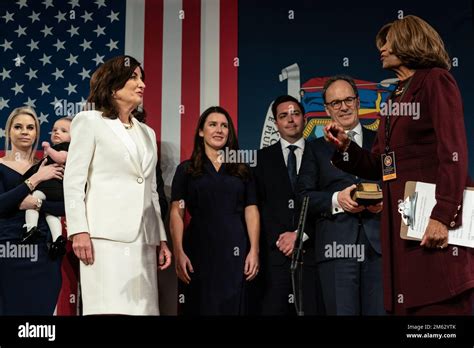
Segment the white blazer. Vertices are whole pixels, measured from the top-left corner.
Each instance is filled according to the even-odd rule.
[[[160,241],[167,241],[161,213],[156,185],[157,147],[155,133],[151,128],[134,119],[134,124],[142,133],[144,151],[143,160],[139,164],[137,147],[120,120],[102,117],[102,113],[97,111],[85,111],[76,115],[71,124],[71,140],[64,174],[64,191],[68,237],[81,232],[88,232],[92,238],[101,238],[123,242],[132,242],[137,238],[142,222],[147,244],[158,245]]]

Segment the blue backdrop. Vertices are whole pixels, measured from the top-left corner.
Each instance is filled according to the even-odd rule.
[[[441,6],[431,1],[399,1],[395,4],[390,2],[339,1],[335,3],[328,1],[296,0],[239,0],[239,140],[242,148],[251,149],[259,148],[269,105],[276,96],[287,93],[287,80],[279,81],[279,75],[284,68],[296,63],[300,70],[300,86],[317,77],[323,77],[341,73],[349,74],[357,79],[374,82],[396,77],[392,72],[383,70],[379,60],[379,53],[375,46],[375,35],[383,24],[395,20],[400,15],[416,15],[428,21],[440,34],[445,42],[450,56],[457,58],[457,64],[451,71],[458,83],[464,100],[466,130],[469,144],[470,174],[474,177],[474,123],[473,118],[474,108],[471,103],[474,99],[473,77],[474,45],[473,5],[471,0],[455,1],[446,6]]]

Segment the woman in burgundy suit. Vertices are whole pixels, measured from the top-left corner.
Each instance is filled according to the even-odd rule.
[[[463,190],[469,181],[466,137],[461,96],[454,78],[448,71],[451,65],[442,40],[436,31],[426,21],[414,16],[407,16],[382,27],[376,38],[376,44],[380,51],[383,68],[393,70],[400,80],[396,89],[390,98],[392,103],[411,103],[412,115],[382,115],[377,137],[371,152],[362,149],[349,139],[342,128],[331,122],[325,129],[325,137],[338,148],[333,157],[333,163],[339,168],[356,175],[374,180],[382,179],[382,163],[381,156],[393,153],[396,164],[396,178],[383,181],[382,248],[384,280],[384,294],[385,310],[396,315],[471,315],[471,294],[474,287],[474,260],[472,249],[447,245],[448,230],[461,226]],[[405,184],[409,180],[436,183],[436,204],[431,213],[429,222],[421,242],[402,240],[400,234],[401,217],[397,210],[398,200],[403,199]]]

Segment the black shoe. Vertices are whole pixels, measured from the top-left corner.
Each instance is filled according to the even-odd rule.
[[[50,246],[48,252],[49,257],[53,260],[55,260],[63,256],[66,252],[66,240],[63,236],[59,236]]]
[[[33,241],[35,238],[39,236],[39,230],[37,226],[33,227],[29,230],[25,230],[20,239],[20,243],[27,243]]]

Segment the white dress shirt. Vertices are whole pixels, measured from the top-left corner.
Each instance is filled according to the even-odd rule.
[[[296,158],[297,170],[297,174],[299,174],[299,171],[301,166],[302,158],[305,146],[305,141],[304,137],[303,137],[299,139],[299,140],[292,144],[282,138],[280,138],[281,148],[282,146],[282,151],[285,163],[285,166],[287,166],[288,158],[290,150],[289,151],[288,146],[293,145],[297,146],[297,147],[294,151]],[[310,238],[308,236],[305,232],[303,235],[303,242]]]
[[[351,130],[355,132],[354,136],[354,140],[359,147],[362,147],[363,141],[363,136],[362,127],[360,123],[360,122]],[[339,205],[337,197],[340,191],[337,191],[333,193],[332,198],[332,213],[333,215],[337,214],[342,213],[344,212],[343,208]],[[346,134],[350,131],[349,130],[345,130]]]
[[[288,158],[290,150],[289,151],[288,146],[293,145],[297,146],[297,148],[294,152],[296,157],[297,170],[297,174],[299,174],[299,172],[301,165],[302,158],[305,146],[305,142],[304,138],[300,138],[299,140],[292,144],[280,137],[280,141],[284,158],[285,164],[287,167]]]

